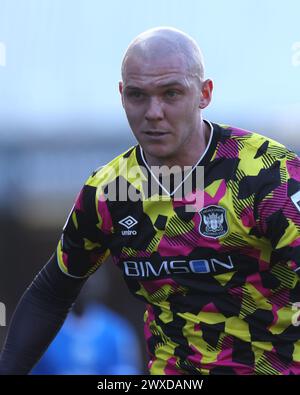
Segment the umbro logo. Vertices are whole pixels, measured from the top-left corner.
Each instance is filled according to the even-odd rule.
[[[121,234],[125,236],[132,235],[136,235],[138,231],[134,230],[130,230],[131,228],[135,226],[138,222],[136,219],[131,216],[127,216],[127,217],[119,221],[119,225],[120,224],[128,230],[123,230],[122,229]]]
[[[136,221],[132,216],[128,216],[125,218],[118,222],[129,230],[131,228],[138,223],[138,221]]]

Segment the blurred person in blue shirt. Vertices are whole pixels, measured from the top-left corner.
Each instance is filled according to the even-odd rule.
[[[78,298],[72,310],[61,329],[37,365],[32,369],[31,374],[48,374],[65,375],[70,374],[74,375],[87,374],[113,375],[120,374],[130,375],[141,374],[141,359],[138,338],[132,325],[123,317],[100,302],[108,288],[108,280],[104,269],[100,275],[96,274],[89,279]]]

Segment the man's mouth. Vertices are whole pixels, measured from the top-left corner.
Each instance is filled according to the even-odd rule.
[[[145,133],[145,134],[152,137],[160,137],[168,134],[170,133],[166,131],[154,130],[148,130],[143,132]]]

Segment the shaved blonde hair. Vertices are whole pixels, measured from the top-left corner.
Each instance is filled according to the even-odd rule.
[[[134,57],[140,57],[149,60],[162,56],[171,55],[181,55],[187,66],[188,73],[197,78],[202,82],[204,78],[204,65],[202,53],[196,41],[187,34],[177,29],[169,27],[158,27],[146,31],[137,36],[129,45],[123,58],[122,65],[122,76],[123,82],[125,77],[126,65],[129,58]]]

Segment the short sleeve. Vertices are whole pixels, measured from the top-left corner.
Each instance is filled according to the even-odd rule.
[[[63,230],[62,236],[57,247],[57,258],[58,264],[61,270],[72,277],[81,278],[89,276],[102,264],[109,254],[109,242],[112,226],[110,215],[105,201],[98,193],[97,187],[86,184],[82,189],[77,197]]]
[[[286,262],[290,268],[300,276],[300,160],[294,153],[288,152],[286,157],[277,163],[276,168],[278,169],[276,173],[274,172],[269,184],[273,183],[274,187],[259,203],[258,208],[258,215],[262,232],[271,242],[273,250],[272,261],[276,262],[281,261]]]

